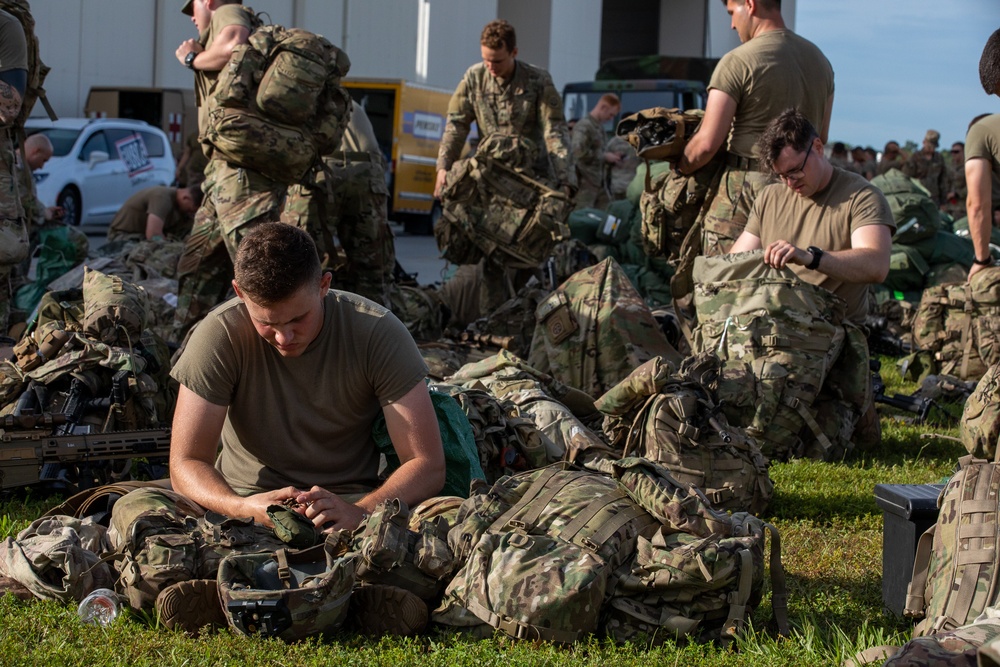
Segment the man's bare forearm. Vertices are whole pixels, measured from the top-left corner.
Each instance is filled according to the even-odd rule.
[[[429,498],[439,494],[444,482],[444,468],[428,460],[412,459],[405,462],[396,470],[389,477],[383,484],[356,503],[369,514],[380,501],[399,498],[412,507]]]

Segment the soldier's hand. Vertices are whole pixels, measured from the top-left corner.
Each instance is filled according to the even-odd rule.
[[[610,164],[615,165],[619,164],[622,160],[622,156],[617,153],[613,152],[606,152],[604,156],[606,162]]]
[[[973,276],[980,271],[990,267],[989,265],[985,265],[973,263],[968,273],[967,281],[970,281]]]
[[[302,491],[293,487],[284,487],[284,488],[251,495],[244,498],[241,507],[240,518],[250,516],[257,522],[268,527],[274,527],[266,512],[268,506],[282,503],[287,500],[301,495]]]
[[[771,243],[764,250],[764,263],[779,270],[789,264],[793,264],[808,265],[812,259],[812,254],[805,250],[800,249],[785,240],[779,240]]]
[[[177,49],[175,55],[180,63],[184,64],[185,57],[192,51],[199,53],[204,50],[200,43],[194,39],[188,39],[181,43]]]
[[[443,169],[438,169],[434,192],[434,198],[440,198],[441,193],[445,184],[447,174],[447,170]]]
[[[315,485],[309,490],[296,496],[295,500],[306,507],[302,513],[308,518],[312,520],[315,526],[326,532],[342,529],[353,530],[359,526],[365,515],[365,510],[344,500],[337,495]]]

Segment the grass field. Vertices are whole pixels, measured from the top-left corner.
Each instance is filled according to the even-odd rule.
[[[956,421],[914,427],[893,421],[894,411],[882,406],[883,443],[877,451],[858,453],[837,464],[800,460],[772,465],[771,474],[777,491],[764,518],[779,528],[788,587],[792,637],[773,637],[769,593],[752,616],[750,630],[732,646],[692,645],[616,645],[596,639],[567,648],[500,638],[481,642],[437,633],[415,639],[370,641],[346,635],[292,645],[283,642],[242,637],[226,632],[194,640],[156,626],[149,618],[126,616],[107,629],[81,625],[72,606],[49,602],[19,602],[11,596],[0,597],[0,665],[262,665],[466,665],[515,667],[533,665],[712,665],[837,665],[861,649],[878,644],[906,642],[911,624],[881,611],[882,516],[874,501],[874,486],[879,483],[936,483],[949,476],[964,449],[953,441],[920,438],[922,433],[957,434]],[[0,502],[0,537],[13,536],[58,499],[29,496]],[[890,359],[883,359],[883,374],[889,391],[911,392],[916,386],[902,384]]]

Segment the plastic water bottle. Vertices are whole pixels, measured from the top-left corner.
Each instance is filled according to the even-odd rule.
[[[78,616],[83,623],[105,627],[109,626],[118,616],[120,612],[120,597],[112,590],[105,588],[100,588],[94,590],[83,599],[78,607]]]

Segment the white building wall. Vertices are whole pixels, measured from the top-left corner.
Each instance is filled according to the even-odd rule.
[[[550,58],[549,71],[552,76],[556,86],[560,91],[565,83],[592,80],[600,65],[601,27],[602,17],[602,0],[552,0],[552,25],[550,41]]]

